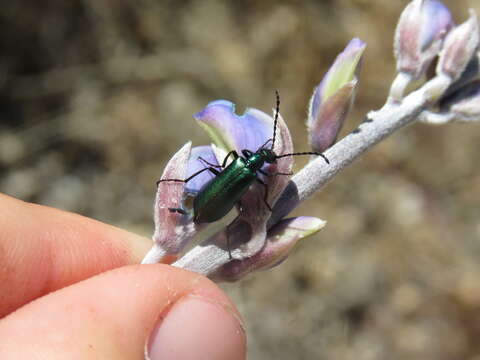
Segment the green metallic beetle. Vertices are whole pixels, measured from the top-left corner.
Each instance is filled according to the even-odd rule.
[[[256,181],[265,187],[264,201],[269,210],[273,210],[268,202],[268,185],[258,177],[257,172],[266,176],[287,175],[292,174],[280,173],[268,174],[261,169],[265,163],[274,164],[277,159],[288,156],[307,155],[318,155],[323,157],[328,164],[328,160],[322,153],[312,152],[306,152],[277,155],[273,150],[275,142],[277,121],[278,120],[280,101],[278,92],[276,90],[276,107],[274,123],[273,137],[267,141],[255,152],[245,149],[241,151],[243,157],[239,155],[235,150],[229,151],[221,165],[212,164],[199,156],[199,160],[203,161],[208,166],[192,175],[186,179],[163,179],[158,181],[157,185],[161,182],[182,182],[186,183],[201,173],[208,170],[216,176],[204,185],[194,199],[193,204],[193,210],[194,214],[193,219],[194,223],[210,223],[218,220],[227,215],[236,204],[239,204],[242,197],[247,191],[252,184]],[[182,214],[186,214],[186,210],[179,208],[168,208],[172,212],[177,212]],[[226,167],[229,156],[233,156],[233,161]],[[271,147],[266,147],[269,142],[271,142]]]

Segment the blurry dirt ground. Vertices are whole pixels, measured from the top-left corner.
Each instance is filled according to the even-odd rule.
[[[381,106],[393,75],[392,40],[396,20],[406,2],[386,0],[297,1],[77,1],[3,1],[0,16],[0,191],[12,196],[73,211],[150,236],[153,229],[151,213],[156,181],[169,157],[189,139],[197,145],[209,143],[207,138],[191,117],[211,100],[222,98],[234,101],[241,113],[247,105],[269,112],[274,103],[274,89],[281,91],[281,111],[290,126],[297,150],[307,150],[304,120],[311,91],[335,57],[353,36],[368,42],[356,105],[343,134],[356,127],[367,111]],[[417,124],[400,131],[373,149],[295,212],[328,219],[328,226],[315,236],[304,241],[284,264],[270,272],[255,274],[241,283],[225,286],[246,319],[249,338],[249,353],[251,359],[480,359],[480,178],[479,161],[480,125],[450,125],[435,127]],[[480,12],[477,0],[448,1],[458,23],[466,18],[469,5]]]

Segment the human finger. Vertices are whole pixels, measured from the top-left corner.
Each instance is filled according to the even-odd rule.
[[[106,224],[75,214],[48,207],[25,202],[0,194],[0,283],[2,287],[0,294],[0,318],[24,304],[47,293],[110,269],[139,262],[151,243],[148,239]]]
[[[2,342],[0,349],[0,358],[4,360],[41,358],[52,359],[141,359],[146,347],[150,360],[223,359],[245,359],[245,336],[238,313],[233,305],[219,288],[205,277],[163,264],[129,266],[113,270],[49,294],[26,305],[0,321],[0,338]]]

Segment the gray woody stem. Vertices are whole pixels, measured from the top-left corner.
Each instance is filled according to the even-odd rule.
[[[362,154],[398,129],[415,121],[423,110],[429,107],[429,103],[440,96],[451,83],[451,79],[444,76],[437,76],[422,87],[404,98],[401,102],[392,104],[387,102],[380,110],[369,113],[365,121],[354,131],[327,150],[325,154],[330,161],[328,166],[320,156],[311,162],[294,176],[275,205],[267,229],[271,227],[295,208],[303,201],[321,188],[339,172],[346,167]],[[207,276],[229,261],[228,253],[225,248],[217,246],[213,240],[195,247],[172,265],[193,271]]]

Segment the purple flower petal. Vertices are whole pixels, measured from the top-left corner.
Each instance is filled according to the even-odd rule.
[[[216,144],[222,147],[227,151],[234,149],[242,156],[241,150],[247,149],[254,152],[273,138],[274,122],[272,117],[257,109],[247,109],[243,115],[238,115],[234,113],[235,106],[229,101],[222,100],[209,103],[205,109],[194,116],[211,136]],[[250,239],[238,256],[249,256],[257,252],[264,244],[266,233],[266,223],[271,214],[264,200],[266,188],[255,182],[246,194],[241,199],[240,215],[237,222],[242,226],[249,227]],[[267,184],[268,190],[267,202],[272,207],[289,180],[289,176],[283,175],[272,175],[278,172],[283,173],[291,173],[294,157],[285,157],[277,160],[277,164],[265,164],[262,169],[273,176],[258,175],[260,179]],[[279,114],[273,151],[278,155],[293,153],[293,146],[290,134],[286,125]],[[271,142],[265,146],[270,149]]]
[[[212,138],[215,144],[227,151],[234,149],[240,153],[244,148],[254,152],[273,136],[273,123],[270,116],[259,110],[253,109],[247,109],[243,115],[239,115],[235,113],[235,106],[232,102],[225,100],[219,100],[210,103],[201,111],[193,116],[209,134]]]
[[[314,88],[314,92],[311,98],[309,108],[309,115],[307,121],[307,125],[310,126],[313,121],[318,117],[319,109],[320,111],[320,106],[323,102],[322,95],[322,90],[324,87],[325,79],[324,77],[318,86]]]
[[[192,148],[188,162],[187,178],[191,176],[197,172],[208,167],[213,167],[218,170],[222,169],[208,164],[219,165],[219,164],[211,146],[199,146]],[[186,183],[185,191],[193,195],[197,194],[202,188],[205,184],[215,177],[213,173],[207,170],[196,176]],[[206,162],[202,161],[200,158],[204,159]]]
[[[424,17],[422,31],[420,41],[420,47],[422,51],[424,51],[447,30],[453,26],[453,21],[452,16],[448,8],[444,4],[439,1],[433,0],[428,0],[423,2],[422,15]]]

